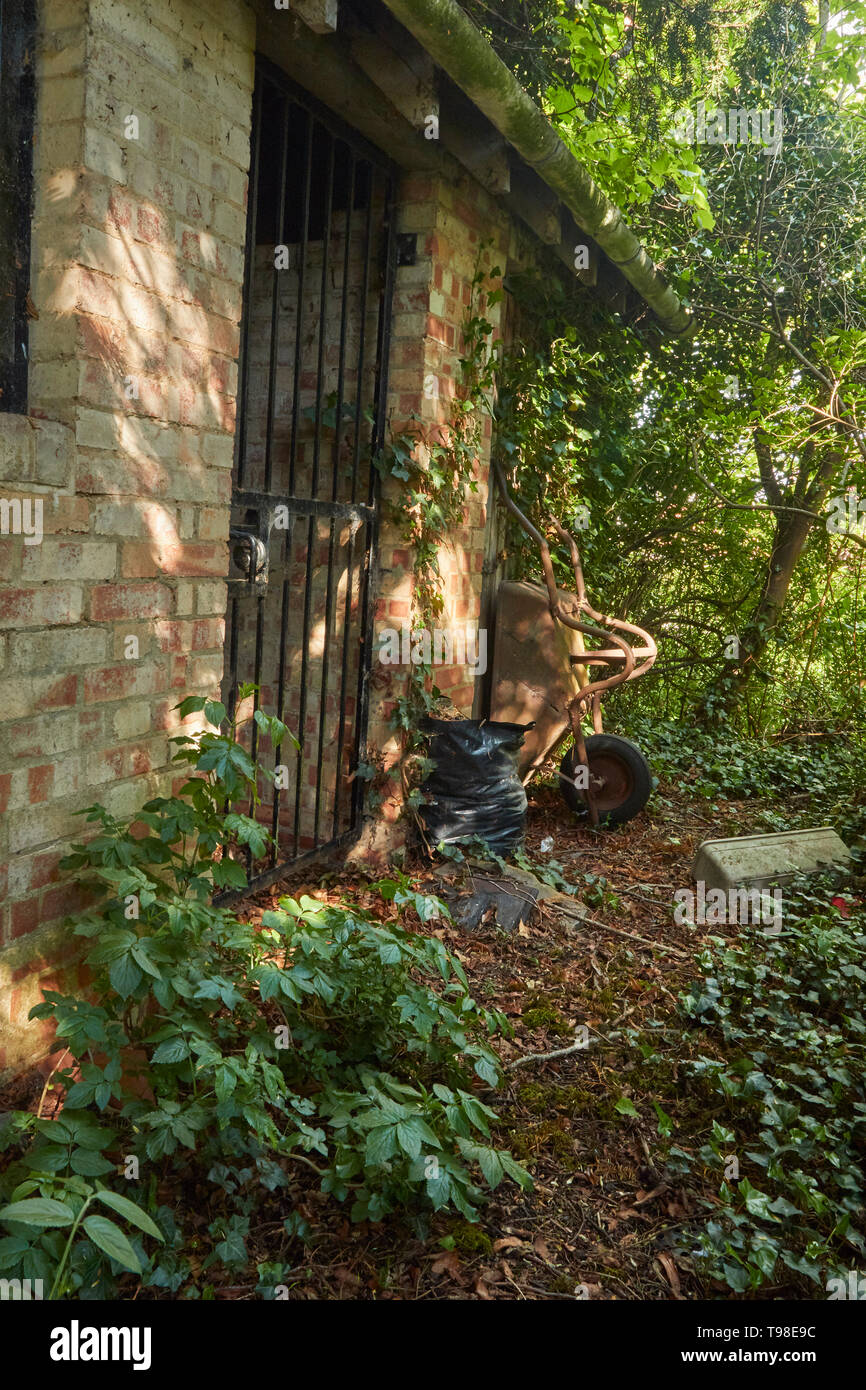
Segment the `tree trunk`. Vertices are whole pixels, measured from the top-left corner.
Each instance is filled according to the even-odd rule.
[[[771,554],[767,563],[761,596],[749,617],[740,640],[739,660],[733,671],[723,674],[707,691],[697,713],[702,722],[711,722],[720,716],[726,718],[733,712],[747,683],[760,668],[760,660],[781,619],[793,575],[816,521],[804,512],[783,510],[784,506],[801,507],[806,511],[821,513],[842,456],[836,451],[827,451],[809,483],[809,465],[814,451],[810,449],[805,455],[796,487],[790,495],[782,498],[773,478],[764,436],[756,437],[756,452],[766,493],[780,508],[776,513],[776,526]]]
[[[760,660],[781,619],[791,581],[811,528],[815,524],[810,517],[797,513],[781,513],[777,518],[773,547],[767,566],[762,594],[747,622],[745,635],[741,643],[741,659],[738,671],[741,686],[747,681]]]

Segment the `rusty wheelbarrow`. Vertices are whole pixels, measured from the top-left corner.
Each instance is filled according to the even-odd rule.
[[[616,687],[647,673],[655,661],[658,649],[652,637],[640,627],[596,612],[587,598],[577,541],[554,519],[551,523],[559,539],[569,545],[576,592],[572,594],[558,590],[546,537],[526,518],[510,495],[501,467],[494,463],[495,474],[507,508],[540,549],[545,584],[502,582],[497,594],[489,719],[502,723],[529,724],[517,767],[524,785],[571,733],[575,744],[565,755],[560,766],[560,790],[571,810],[588,815],[592,824],[625,822],[636,816],[646,803],[653,783],[650,768],[639,748],[631,740],[603,733],[601,697]],[[612,674],[593,680],[589,671],[592,666],[616,667]],[[585,738],[582,725],[586,714],[591,714],[594,734]],[[587,650],[585,637],[603,644]],[[626,636],[642,643],[635,647]]]

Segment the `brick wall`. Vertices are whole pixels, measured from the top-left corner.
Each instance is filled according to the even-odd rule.
[[[223,670],[227,559],[255,39],[255,16],[241,0],[41,0],[33,244],[30,415],[0,420],[0,1077],[44,1055],[44,1029],[24,1023],[44,984],[75,983],[74,944],[61,918],[76,906],[75,886],[58,880],[58,860],[83,823],[73,813],[98,800],[123,817],[168,783],[172,707],[186,692],[216,690]],[[398,192],[398,230],[418,234],[418,260],[397,270],[387,412],[395,433],[415,414],[431,427],[447,423],[458,370],[460,334],[477,265],[504,265],[515,253],[516,229],[492,198],[455,166],[454,176],[406,175]],[[440,558],[445,598],[444,627],[478,620],[485,541],[489,430],[486,426],[476,493],[466,495],[462,523],[446,540]],[[377,631],[410,619],[414,563],[388,507],[401,501],[397,484],[385,489],[375,588]],[[397,750],[387,717],[406,677],[405,669],[379,667],[371,691],[369,748],[393,761]],[[401,842],[395,800],[369,825],[358,852],[371,857]],[[466,668],[439,669],[437,682],[468,715],[474,686]],[[351,565],[357,567],[361,547],[342,559],[349,537],[338,535],[335,604],[342,614]],[[313,586],[323,583],[328,536],[314,536]],[[300,588],[307,556],[301,543],[293,560]],[[334,703],[330,684],[317,697]],[[323,682],[314,659],[311,680]]]
[[[416,415],[427,429],[447,425],[458,380],[463,325],[471,307],[471,283],[479,267],[488,271],[496,265],[503,271],[515,247],[516,230],[504,212],[479,184],[463,173],[451,178],[424,174],[405,177],[398,193],[398,230],[417,234],[417,264],[397,269],[389,382],[389,428],[395,435]],[[486,530],[491,432],[489,417],[482,420],[482,445],[476,469],[479,490],[466,492],[461,525],[444,538],[438,561],[444,605],[440,627],[464,631],[479,621]],[[392,479],[383,489],[376,610],[376,642],[386,628],[397,629],[412,621],[414,555],[405,545],[399,519],[401,499],[398,481]],[[368,740],[372,752],[383,754],[386,769],[395,765],[400,744],[389,722],[395,698],[406,690],[406,667],[380,665],[373,683]],[[401,843],[406,823],[398,823],[401,801],[396,782],[392,781],[378,820],[369,824],[356,853],[377,858]],[[471,715],[476,684],[466,665],[437,666],[435,683],[467,717]],[[498,336],[502,301],[489,309],[488,318]]]
[[[31,295],[38,316],[31,325],[30,418],[0,415],[0,495],[9,519],[0,538],[0,909],[0,1074],[19,1066],[42,1047],[39,1031],[21,1027],[46,972],[56,968],[71,946],[56,920],[76,904],[74,889],[54,881],[62,849],[83,823],[72,813],[98,799],[119,815],[131,814],[166,778],[173,705],[188,689],[215,689],[222,674],[226,560],[243,256],[255,24],[251,10],[238,0],[44,0],[41,6]],[[15,499],[33,510],[41,502],[44,539],[16,533]]]

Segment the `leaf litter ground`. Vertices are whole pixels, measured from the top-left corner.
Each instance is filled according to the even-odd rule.
[[[648,1090],[638,1044],[675,1028],[688,1051],[687,1029],[676,1013],[677,995],[700,973],[695,961],[704,933],[735,929],[691,927],[673,922],[674,890],[690,886],[689,865],[700,840],[760,830],[760,802],[716,802],[693,797],[680,785],[661,788],[646,811],[626,827],[595,832],[568,812],[553,786],[539,785],[530,795],[525,851],[536,866],[556,860],[576,894],[540,901],[527,925],[505,934],[490,913],[471,932],[437,922],[426,924],[386,903],[357,869],[304,870],[246,898],[238,914],[254,922],[288,892],[337,903],[345,896],[384,919],[436,934],[460,958],[478,1000],[507,1014],[515,1036],[499,1045],[508,1081],[497,1094],[478,1090],[500,1113],[493,1139],[531,1169],[536,1187],[529,1194],[502,1182],[476,1224],[440,1212],[421,1222],[393,1217],[375,1225],[350,1223],[345,1210],[319,1191],[316,1175],[292,1165],[290,1189],[263,1195],[247,1241],[253,1263],[247,1276],[203,1268],[213,1242],[207,1227],[219,1213],[220,1191],[163,1185],[158,1199],[181,1209],[184,1229],[199,1232],[186,1247],[204,1297],[235,1300],[262,1298],[254,1264],[283,1262],[290,1299],[417,1300],[673,1299],[732,1296],[728,1288],[703,1281],[679,1248],[681,1235],[703,1224],[719,1180],[708,1172],[704,1188],[666,1177],[658,1106],[686,1150],[700,1148],[713,1117],[680,1079],[676,1056],[662,1073],[657,1095]],[[0,1094],[0,1110],[15,1107],[51,1112],[53,1097],[42,1096],[44,1076],[33,1072]],[[283,1230],[288,1199],[315,1231],[306,1247]],[[589,1031],[589,1046],[563,1057],[514,1066],[521,1058],[568,1048],[581,1024]],[[430,882],[430,866],[417,861],[409,870],[421,882]],[[130,1280],[129,1297],[161,1297]],[[797,1296],[781,1287],[762,1291],[769,1297]],[[694,1047],[711,1051],[704,1035]]]
[[[540,785],[530,795],[526,851],[536,865],[556,859],[587,913],[577,919],[573,897],[541,901],[528,924],[506,935],[490,914],[471,932],[434,922],[414,929],[434,932],[460,957],[476,997],[508,1015],[516,1035],[499,1046],[509,1080],[499,1093],[481,1093],[500,1113],[495,1140],[530,1167],[536,1186],[529,1194],[503,1182],[475,1225],[444,1213],[431,1216],[426,1232],[399,1218],[359,1227],[301,1176],[293,1193],[317,1234],[313,1247],[273,1248],[264,1229],[255,1245],[258,1260],[297,1259],[289,1297],[323,1299],[672,1299],[731,1296],[730,1289],[702,1280],[678,1248],[680,1234],[703,1224],[719,1178],[707,1173],[705,1189],[666,1178],[656,1100],[682,1148],[698,1149],[711,1122],[705,1103],[688,1094],[674,1060],[658,1096],[645,1093],[637,1044],[664,1027],[687,1031],[676,1015],[676,996],[700,973],[694,959],[706,932],[728,931],[673,922],[674,890],[692,886],[688,867],[701,840],[760,829],[761,807],[754,802],[708,802],[671,787],[629,826],[595,832],[569,812],[552,786]],[[338,902],[345,894],[386,921],[398,913],[346,868],[319,878],[307,871],[247,900],[245,913],[252,921],[287,892]],[[522,1057],[569,1047],[580,1024],[589,1029],[589,1047],[561,1058],[513,1066]],[[216,1289],[216,1297],[256,1297],[252,1286]],[[414,864],[416,878],[429,883],[429,866]]]

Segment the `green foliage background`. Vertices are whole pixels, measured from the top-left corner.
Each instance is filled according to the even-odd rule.
[[[578,504],[589,506],[591,522],[579,536],[591,596],[598,608],[639,621],[658,637],[662,654],[651,676],[617,696],[626,722],[639,709],[667,719],[727,722],[758,737],[841,734],[859,741],[863,722],[862,590],[864,541],[855,506],[866,490],[866,449],[859,424],[866,400],[866,142],[863,119],[864,5],[844,5],[823,31],[816,4],[703,4],[684,11],[655,3],[570,5],[558,0],[488,6],[468,0],[464,7],[554,120],[567,143],[619,205],[699,320],[693,337],[662,340],[646,312],[619,322],[559,272],[506,283],[520,306],[520,336],[498,364],[497,441],[516,490],[537,522],[554,513],[573,525]],[[778,156],[756,143],[687,146],[672,135],[677,114],[700,100],[710,109],[781,109],[785,134]],[[508,532],[516,573],[537,574],[537,558],[519,532]],[[831,532],[824,523],[851,489],[851,531]],[[729,656],[731,637],[739,641],[739,658]]]

